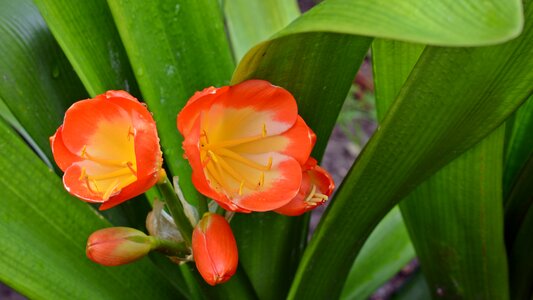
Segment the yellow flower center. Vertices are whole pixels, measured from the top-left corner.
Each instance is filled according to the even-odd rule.
[[[221,187],[229,196],[242,195],[245,188],[251,190],[257,190],[264,186],[265,178],[265,171],[270,171],[272,167],[272,157],[269,157],[266,164],[260,163],[245,156],[245,154],[239,152],[235,147],[245,144],[256,142],[266,138],[267,134],[266,127],[263,123],[262,130],[259,134],[254,136],[227,140],[215,141],[209,138],[209,133],[204,129],[200,137],[200,149],[202,164],[209,178],[216,183],[214,187],[217,189]]]
[[[137,180],[137,172],[134,141],[135,133],[129,122],[121,122],[117,123],[105,122],[99,122],[98,129],[91,138],[88,144],[82,148],[80,156],[85,159],[81,163],[81,171],[80,180],[85,180],[87,186],[89,190],[101,196],[104,201]]]

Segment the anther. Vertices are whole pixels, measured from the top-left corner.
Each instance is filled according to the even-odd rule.
[[[242,195],[243,188],[244,186],[244,182],[245,184],[244,180],[242,181],[241,181],[238,194],[240,195],[238,196]]]
[[[262,132],[262,137],[265,137],[267,135],[266,124],[267,123],[263,123]]]
[[[127,137],[128,141],[130,141],[130,137],[135,137],[135,133],[132,127],[130,126],[128,130],[128,134]]]

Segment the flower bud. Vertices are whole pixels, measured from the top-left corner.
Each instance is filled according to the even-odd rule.
[[[192,242],[193,255],[199,272],[207,283],[213,286],[228,281],[236,271],[238,262],[238,252],[236,242],[228,222],[225,218],[217,214],[211,213],[205,213],[203,217],[193,231]]]
[[[153,238],[138,230],[126,227],[112,227],[99,230],[90,235],[87,242],[86,251],[87,257],[96,263],[107,266],[115,266],[129,263],[139,259],[148,254],[154,245]]]

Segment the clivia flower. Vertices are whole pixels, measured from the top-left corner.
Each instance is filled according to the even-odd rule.
[[[300,188],[302,177],[302,165],[307,161],[316,139],[315,135],[298,114],[296,101],[288,91],[262,80],[249,80],[236,85],[219,88],[209,87],[195,94],[178,115],[177,126],[184,138],[183,147],[187,158],[193,170],[193,184],[203,194],[215,200],[219,205],[228,210],[242,212],[273,210],[285,205],[294,198]]]
[[[278,213],[289,216],[295,216],[300,215],[308,211],[312,210],[326,202],[333,191],[335,186],[331,175],[324,169],[317,165],[317,162],[314,158],[310,157],[303,167],[302,181],[300,189],[295,197],[287,204],[275,210]]]
[[[89,259],[99,264],[107,266],[115,266],[129,263],[137,260],[147,255],[156,245],[153,238],[138,230],[126,227],[111,227],[95,231],[88,239],[86,249],[86,254]]]
[[[192,247],[194,259],[198,270],[206,282],[213,286],[227,281],[233,276],[236,271],[238,263],[238,252],[236,242],[234,236],[228,223],[225,218],[217,214],[207,212],[202,218],[196,226],[193,232],[192,239]]]
[[[100,210],[108,209],[125,201],[145,192],[157,182],[162,163],[162,154],[154,120],[147,108],[131,95],[124,91],[109,91],[92,99],[81,100],[75,103],[66,111],[63,123],[50,139],[52,149],[55,161],[61,170],[65,172],[63,176],[63,183],[68,192],[88,202],[102,203]]]

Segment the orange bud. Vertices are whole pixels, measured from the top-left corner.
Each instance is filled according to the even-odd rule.
[[[139,259],[147,255],[154,246],[153,239],[142,232],[133,228],[123,227],[112,227],[99,230],[90,235],[87,242],[86,251],[87,257],[96,263],[107,266],[115,266],[129,263]]]
[[[225,218],[217,214],[211,213],[205,213],[203,217],[193,231],[192,242],[193,255],[199,272],[207,283],[213,286],[228,281],[236,271],[238,262],[238,252],[236,242],[228,222]]]

